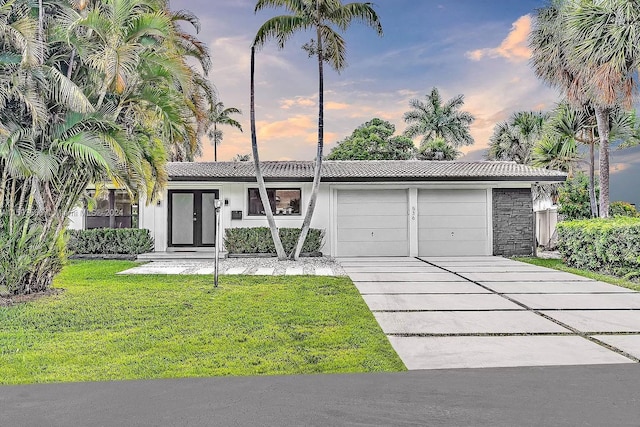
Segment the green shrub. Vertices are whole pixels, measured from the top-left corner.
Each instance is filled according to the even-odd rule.
[[[75,254],[126,254],[135,255],[152,251],[154,246],[154,243],[148,229],[112,229],[102,229],[80,230],[69,230],[68,250]]]
[[[615,217],[617,218],[567,221],[558,224],[558,248],[568,266],[622,276],[640,272],[640,219],[627,217]]]
[[[558,200],[557,202],[559,206],[558,213],[568,220],[574,220],[587,219],[592,217],[590,203],[588,185],[589,187],[589,179],[587,175],[582,172],[578,172],[575,176],[567,180],[558,190]],[[599,194],[598,184],[596,180],[596,200],[598,200]]]
[[[640,212],[631,204],[627,202],[619,201],[615,201],[610,204],[609,211],[609,215],[613,217],[619,216],[623,216],[636,218],[640,217]]]
[[[233,228],[227,229],[224,241],[228,252],[234,254],[261,253],[275,253],[275,247],[271,235],[270,229],[266,227],[257,227],[253,228]],[[317,252],[321,248],[324,236],[324,231],[319,229],[310,229],[302,249],[303,253]],[[300,229],[294,228],[280,228],[279,233],[285,252],[290,253],[294,248],[300,234]]]

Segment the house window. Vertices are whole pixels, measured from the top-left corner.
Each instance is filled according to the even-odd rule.
[[[89,197],[96,198],[96,203],[95,208],[91,210],[85,209],[86,214],[85,229],[106,228],[138,228],[138,206],[136,202],[132,200],[126,191],[111,189],[100,193],[96,196],[96,192],[92,190],[88,192]]]
[[[300,206],[301,196],[301,189],[278,189],[268,188],[267,192],[273,214],[278,216],[297,215],[301,214]],[[256,188],[250,188],[248,191],[248,216],[261,216],[265,214],[258,189]]]

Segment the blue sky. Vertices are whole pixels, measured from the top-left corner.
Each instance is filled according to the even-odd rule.
[[[496,122],[507,119],[514,111],[549,109],[558,101],[558,94],[536,79],[528,64],[529,53],[527,42],[533,11],[545,4],[544,0],[376,0],[374,4],[383,25],[384,37],[378,37],[373,30],[356,23],[345,33],[349,66],[339,75],[328,68],[325,86],[325,147],[327,151],[361,124],[377,116],[395,124],[399,133],[405,128],[402,117],[411,99],[424,97],[435,85],[447,99],[459,94],[465,94],[465,109],[477,118],[471,129],[476,143],[463,149],[467,159],[480,159]],[[261,158],[265,160],[312,159],[315,155],[317,111],[317,65],[300,47],[311,38],[312,34],[302,34],[289,41],[284,50],[278,50],[272,42],[257,54],[257,121]],[[249,116],[249,48],[256,31],[263,22],[283,11],[268,9],[254,15],[255,0],[172,0],[172,9],[189,9],[199,17],[203,27],[198,37],[210,45],[214,64],[211,76],[225,105],[240,108],[244,113],[239,119],[245,131],[226,129],[223,142],[218,151],[220,160],[230,160],[236,153],[250,153]],[[613,153],[612,200],[623,199],[640,204],[640,193],[632,189],[640,177],[640,149]],[[213,160],[213,148],[206,142],[204,160]]]

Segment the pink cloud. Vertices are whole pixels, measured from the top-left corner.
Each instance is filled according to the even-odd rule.
[[[532,23],[532,19],[530,15],[524,15],[513,23],[511,31],[498,47],[479,49],[473,51],[467,52],[467,57],[474,61],[479,61],[485,57],[494,58],[502,57],[512,62],[522,62],[528,60],[531,56],[531,51],[528,45],[528,38],[531,31]]]
[[[325,109],[328,110],[343,110],[349,108],[350,106],[349,104],[336,102],[328,102],[326,103],[325,104]]]
[[[315,133],[316,125],[313,119],[309,116],[298,115],[284,120],[271,122],[261,121],[257,122],[256,126],[257,128],[258,139],[263,141],[278,140],[295,137],[302,138],[309,138],[309,134]]]
[[[312,107],[316,105],[315,99],[312,99],[316,97],[303,97],[299,96],[292,99],[284,99],[280,101],[281,107],[283,109],[289,109],[293,107]]]

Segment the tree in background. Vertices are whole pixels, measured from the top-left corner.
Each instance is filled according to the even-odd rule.
[[[292,259],[298,259],[308,233],[315,208],[321,176],[324,141],[324,65],[325,61],[335,70],[339,72],[346,67],[346,43],[338,31],[347,29],[353,21],[360,22],[376,30],[377,34],[382,35],[382,26],[371,3],[354,3],[342,4],[341,0],[258,0],[255,8],[256,12],[269,7],[283,7],[291,14],[278,16],[270,19],[262,25],[255,37],[253,47],[260,47],[272,38],[277,40],[279,48],[284,48],[285,43],[297,32],[305,30],[314,30],[317,37],[302,47],[309,55],[317,57],[319,84],[318,142],[313,184],[308,206],[303,222],[299,239],[295,249],[291,255]],[[268,207],[268,198],[264,197],[262,202]],[[254,152],[254,162],[258,161]]]
[[[533,52],[532,61],[535,73],[546,82],[564,92],[570,102],[580,107],[587,106],[594,109],[599,138],[600,188],[600,217],[609,216],[609,164],[610,114],[614,108],[630,107],[632,96],[637,87],[635,76],[640,65],[640,33],[637,29],[637,23],[640,18],[640,2],[624,0],[588,0],[578,1],[556,0],[537,12],[530,43]]]
[[[437,138],[422,145],[418,151],[416,156],[418,160],[426,160],[449,161],[454,160],[460,156],[461,152],[457,150],[451,145],[441,138]]]
[[[395,131],[395,126],[388,121],[384,121],[378,118],[374,118],[355,129],[351,135],[338,143],[327,157],[327,160],[408,160],[413,158],[415,147],[413,142],[410,138],[400,135],[394,135]]]
[[[560,104],[551,112],[544,129],[542,139],[535,145],[533,150],[532,165],[567,171],[571,177],[577,164],[583,161],[579,148],[579,144],[587,146],[589,151],[588,160],[589,193],[593,218],[598,216],[598,203],[595,188],[595,148],[599,141],[598,130],[594,109],[587,105],[581,108],[577,108],[565,102]],[[630,112],[617,108],[613,108],[609,115],[610,140],[633,141],[636,131],[636,117],[635,112]]]
[[[210,123],[209,127],[207,131],[207,135],[214,147],[214,161],[217,161],[217,147],[222,141],[223,137],[223,133],[219,126],[228,126],[236,128],[242,132],[242,125],[230,116],[234,114],[243,114],[239,109],[233,107],[225,108],[224,103],[216,96],[209,112],[208,119]]]
[[[444,102],[437,88],[434,87],[430,93],[425,97],[425,101],[414,99],[410,101],[411,110],[404,114],[404,120],[408,125],[405,135],[411,138],[422,137],[421,146],[437,138],[441,138],[455,148],[467,145],[472,145],[474,141],[470,133],[470,126],[475,119],[471,114],[460,110],[464,104],[464,95],[459,95],[445,102]]]
[[[530,164],[531,160],[532,149],[535,143],[541,139],[544,123],[547,118],[547,114],[541,112],[525,111],[513,113],[509,120],[500,123],[496,125],[490,140],[489,150],[487,154],[487,159],[491,160],[514,161],[520,164]]]
[[[232,161],[237,162],[247,162],[251,161],[251,154],[236,154],[232,160]]]

